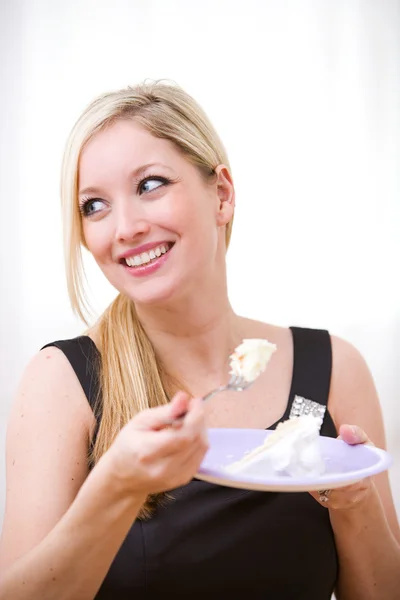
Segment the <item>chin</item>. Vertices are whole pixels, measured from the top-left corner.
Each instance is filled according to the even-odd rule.
[[[120,290],[125,295],[131,299],[135,304],[145,306],[158,306],[168,304],[172,301],[177,301],[182,296],[183,284],[176,281],[162,282],[149,281],[138,290],[138,286],[128,286]]]

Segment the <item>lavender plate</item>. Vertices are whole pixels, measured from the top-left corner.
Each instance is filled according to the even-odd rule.
[[[277,474],[272,477],[254,476],[248,476],[244,473],[234,475],[225,470],[228,465],[240,459],[248,452],[262,444],[267,435],[273,434],[272,430],[250,429],[210,428],[208,432],[210,447],[195,477],[204,481],[229,487],[260,491],[275,491],[288,492],[311,491],[337,488],[352,484],[364,478],[386,470],[392,465],[392,457],[386,451],[370,446],[361,445],[351,446],[340,440],[323,436],[319,438],[322,454],[326,467],[326,471],[321,477],[312,477],[294,478],[284,474]]]

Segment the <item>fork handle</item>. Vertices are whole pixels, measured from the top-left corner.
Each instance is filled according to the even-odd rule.
[[[227,385],[224,385],[211,391],[202,398],[204,402],[205,401],[209,400],[211,397],[218,393],[222,392],[226,390],[231,386]],[[185,412],[180,415],[178,415],[175,419],[164,422],[166,426],[178,426],[183,420],[187,413]]]
[[[203,401],[209,400],[211,397],[218,393],[222,392],[230,388],[229,384],[227,385],[221,386],[211,391],[203,397]]]

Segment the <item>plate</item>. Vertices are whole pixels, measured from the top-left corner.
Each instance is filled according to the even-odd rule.
[[[230,464],[240,459],[247,453],[263,443],[266,437],[272,434],[273,430],[254,429],[210,428],[208,434],[210,447],[195,477],[207,482],[229,487],[260,491],[298,492],[337,488],[352,484],[364,478],[387,470],[393,462],[391,455],[386,451],[371,446],[361,445],[350,446],[341,440],[320,435],[319,440],[322,456],[325,462],[326,470],[323,476],[295,478],[288,475],[278,473],[272,477],[254,476],[247,475],[243,472],[239,474],[232,474],[225,468]]]

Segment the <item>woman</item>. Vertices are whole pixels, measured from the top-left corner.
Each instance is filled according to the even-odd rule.
[[[206,426],[274,428],[278,422],[309,407],[324,417],[321,435],[340,436],[349,444],[368,444],[367,431],[373,443],[385,447],[381,411],[371,376],[360,354],[349,344],[322,331],[277,327],[237,316],[230,306],[227,291],[225,255],[229,242],[236,198],[227,156],[217,134],[196,102],[179,88],[155,82],[104,95],[89,105],[72,131],[65,154],[62,183],[68,287],[74,310],[84,318],[87,310],[82,282],[81,245],[87,248],[119,295],[85,337],[49,344],[32,359],[22,379],[9,422],[7,448],[7,502],[1,549],[2,576],[1,599],[153,599],[166,592],[177,598],[207,594],[209,598],[231,597],[327,600],[335,588],[339,600],[395,599],[400,561],[399,530],[386,473],[339,490],[294,494],[253,492],[216,486],[193,479],[207,449]],[[279,347],[266,371],[247,392],[217,395],[204,405],[200,397],[228,380],[228,355],[245,338],[265,338]],[[186,412],[181,427],[168,427],[165,423]]]

